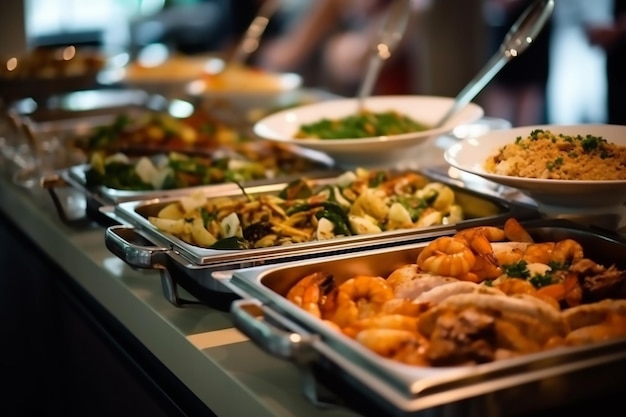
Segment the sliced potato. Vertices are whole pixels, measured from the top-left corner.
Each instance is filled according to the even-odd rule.
[[[193,193],[189,195],[181,197],[180,203],[184,212],[188,213],[198,209],[204,205],[207,201],[206,197],[201,193]]]
[[[218,239],[205,228],[204,223],[201,217],[195,217],[191,224],[191,236],[194,242],[198,245],[202,247],[208,247],[213,245]]]
[[[148,219],[150,222],[152,224],[160,230],[164,232],[169,233],[176,235],[179,235],[185,232],[186,228],[184,219],[170,219],[155,217],[149,217]]]
[[[175,220],[182,219],[185,213],[184,213],[182,208],[180,204],[176,203],[172,203],[167,205],[158,212],[158,217],[162,219],[168,219]]]
[[[389,210],[387,229],[392,230],[404,228],[411,227],[413,222],[412,221],[410,214],[402,204],[396,202],[392,204]]]

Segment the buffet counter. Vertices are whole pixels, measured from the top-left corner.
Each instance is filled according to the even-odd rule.
[[[80,230],[70,228],[61,222],[48,195],[43,190],[17,187],[5,178],[0,178],[0,209],[8,221],[16,225],[16,234],[35,244],[46,256],[54,261],[68,278],[85,291],[82,303],[88,308],[102,308],[134,338],[169,371],[172,380],[178,380],[189,392],[189,398],[198,398],[202,415],[235,416],[249,415],[262,416],[348,416],[356,414],[343,408],[319,408],[303,395],[301,375],[293,365],[267,355],[232,326],[229,313],[202,306],[175,307],[163,297],[159,274],[156,270],[144,271],[134,270],[108,251],[104,242],[104,229],[96,226]],[[116,387],[117,381],[99,381],[101,385]],[[52,343],[41,333],[37,343]],[[38,254],[27,253],[34,263]],[[25,300],[17,300],[15,304],[26,305]],[[23,341],[13,340],[17,347]],[[33,323],[20,323],[26,328]],[[125,340],[118,343],[124,347]]]

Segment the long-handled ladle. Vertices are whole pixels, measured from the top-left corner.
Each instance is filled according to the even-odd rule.
[[[280,0],[265,0],[263,4],[240,40],[228,61],[228,65],[243,65],[249,56],[258,49],[260,40],[268,25],[271,17],[276,13],[280,5]]]
[[[393,50],[402,39],[406,30],[410,16],[411,0],[395,0],[388,10],[382,27],[380,32],[380,36],[373,47],[364,78],[357,95],[357,113],[363,110],[366,97],[370,96],[372,92],[380,71],[385,61],[390,58]]]
[[[443,126],[450,118],[471,101],[503,67],[530,47],[552,14],[555,4],[554,0],[537,0],[531,4],[510,28],[498,50],[491,58],[480,72],[467,85],[456,97],[452,106],[434,126],[436,128]]]

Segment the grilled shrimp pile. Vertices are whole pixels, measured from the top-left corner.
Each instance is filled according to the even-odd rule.
[[[414,263],[399,267],[386,276],[355,276],[343,282],[336,282],[331,272],[319,271],[302,278],[286,294],[289,300],[344,334],[384,357],[411,365],[428,366],[453,366],[483,363],[564,346],[582,345],[626,336],[626,273],[613,265],[601,265],[586,257],[582,245],[573,239],[537,243],[516,219],[510,218],[503,227],[479,227],[464,230],[453,236],[440,237],[421,250]]]

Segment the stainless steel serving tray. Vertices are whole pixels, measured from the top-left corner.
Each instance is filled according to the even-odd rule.
[[[197,108],[196,104],[183,100],[169,100],[162,96],[148,93],[139,89],[112,88],[110,89],[88,90],[50,97],[41,103],[28,98],[12,104],[11,110],[22,124],[28,126],[36,143],[34,147],[44,152],[48,148],[52,148],[56,155],[55,162],[46,168],[47,173],[41,179],[41,184],[49,193],[60,217],[66,223],[73,226],[88,224],[93,221],[107,225],[111,224],[108,218],[101,216],[98,211],[101,206],[116,204],[123,201],[140,200],[171,195],[170,190],[139,191],[127,191],[102,186],[88,189],[84,173],[90,167],[83,154],[77,155],[77,150],[71,148],[73,140],[89,134],[94,128],[110,125],[120,114],[136,117],[151,112],[166,112],[176,117],[181,108],[187,112],[192,108]],[[311,162],[311,171],[305,174],[310,177],[335,174],[339,172],[332,168],[332,159],[318,152],[293,147],[293,154]],[[71,188],[86,197],[84,216],[77,216],[74,210],[66,205],[60,189]],[[291,180],[305,173],[300,172],[274,179],[245,182],[244,186]],[[215,187],[218,194],[221,189],[240,189],[234,184],[216,184],[209,187]],[[189,154],[204,154],[208,157],[216,150],[188,149]],[[153,150],[145,149],[146,156],[160,153]],[[140,149],[133,152],[141,154]]]
[[[110,222],[98,212],[101,207],[129,201],[139,201],[180,196],[199,190],[214,195],[230,195],[242,192],[240,186],[234,183],[225,183],[175,189],[163,189],[143,191],[122,190],[104,186],[88,187],[86,179],[86,171],[91,168],[91,164],[80,164],[67,168],[61,169],[42,178],[41,185],[49,192],[61,219],[68,224],[85,223],[93,220],[108,226]],[[311,170],[304,172],[296,172],[273,178],[246,181],[239,185],[247,188],[277,183],[275,182],[286,183],[304,175],[309,178],[327,177],[340,174],[339,170],[331,166],[329,161],[325,161],[316,154],[309,154],[304,151],[296,155],[311,161]],[[86,200],[84,217],[71,219],[67,212],[68,211],[57,192],[61,188],[69,187],[85,196]]]
[[[260,266],[236,271],[228,284],[245,299],[233,301],[231,308],[235,325],[265,351],[295,364],[317,380],[330,384],[342,403],[349,399],[372,415],[413,416],[497,416],[530,415],[542,409],[556,407],[618,389],[626,382],[626,339],[573,348],[563,348],[474,366],[441,368],[409,366],[380,357],[293,304],[284,297],[288,290],[298,279],[316,271],[331,272],[338,282],[358,274],[387,276],[396,268],[407,263],[414,263],[418,254],[428,241],[419,243],[279,264]],[[614,263],[620,268],[626,268],[626,244],[566,221],[537,221],[525,223],[536,241],[554,241],[572,237],[582,244],[589,258],[607,265]],[[303,389],[311,395],[312,389],[309,377]]]
[[[27,98],[11,103],[7,110],[15,124],[15,132],[12,145],[19,154],[17,158],[7,158],[7,162],[13,165],[9,168],[15,172],[15,178],[37,176],[42,172],[47,173],[86,162],[86,155],[75,146],[76,139],[87,135],[93,128],[110,124],[119,114],[139,115],[149,111],[159,111],[167,109],[169,104],[163,97],[149,95],[143,91],[126,89],[95,89],[62,94],[37,99]]]
[[[287,261],[317,257],[332,253],[344,253],[379,247],[395,246],[472,226],[486,224],[503,224],[508,217],[523,219],[535,218],[539,215],[534,208],[506,201],[494,195],[480,193],[449,183],[455,193],[456,201],[463,207],[466,219],[456,224],[390,231],[377,234],[367,234],[281,246],[241,250],[227,250],[207,249],[192,245],[157,229],[149,222],[148,217],[157,215],[161,208],[187,194],[187,190],[173,191],[169,196],[146,200],[122,202],[109,208],[109,213],[121,226],[111,226],[106,231],[105,240],[109,249],[123,260],[133,266],[141,268],[159,268],[163,270],[176,270],[169,279],[175,281],[167,286],[173,287],[181,272],[206,290],[230,292],[223,284],[230,276],[230,271],[259,265],[281,263]],[[288,184],[282,182],[249,187],[244,190],[251,196],[268,193],[277,193]],[[213,197],[237,196],[241,194],[241,190],[230,187],[218,189],[212,188],[205,190]],[[336,176],[316,179],[319,186],[336,182]],[[153,245],[137,245],[133,243],[136,234],[141,235],[141,239],[149,241]],[[176,295],[169,291],[165,296],[175,304],[181,304]]]

